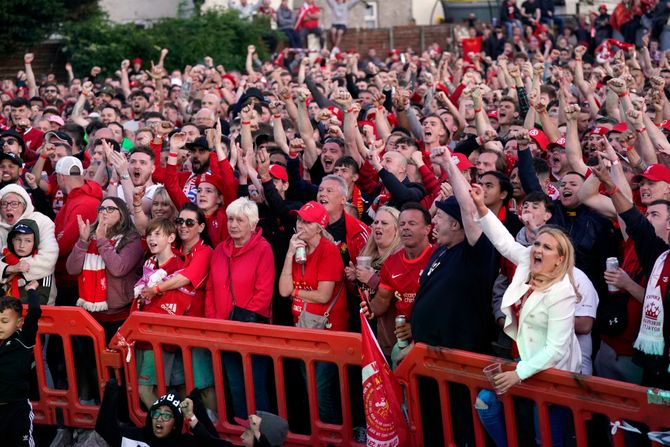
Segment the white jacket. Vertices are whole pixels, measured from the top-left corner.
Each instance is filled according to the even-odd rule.
[[[513,316],[512,307],[529,289],[528,281],[530,270],[530,251],[532,247],[525,247],[515,241],[512,236],[494,214],[489,211],[479,222],[485,234],[499,252],[517,266],[514,276],[502,299],[501,309],[506,318],[504,328],[505,333],[516,341],[521,360],[517,365],[516,371],[519,377],[523,380],[541,371],[552,367],[573,372],[579,372],[582,364],[581,351],[575,332],[575,312],[577,300],[575,291],[567,275],[544,291],[535,291],[528,297],[521,310],[518,323]]]
[[[23,219],[30,219],[36,222],[40,233],[38,251],[34,256],[24,259],[30,266],[30,271],[23,274],[24,278],[28,281],[40,279],[53,274],[58,257],[59,249],[55,236],[55,226],[53,221],[43,214],[34,210],[30,197],[24,188],[17,184],[10,184],[0,190],[0,202],[7,193],[14,193],[21,196],[26,203],[26,210],[16,221]],[[8,224],[0,216],[0,251],[7,247],[7,240],[8,234],[13,225]],[[57,291],[55,284],[52,285],[48,304],[54,304]],[[0,260],[0,278],[8,265]],[[4,277],[0,281],[4,282]]]

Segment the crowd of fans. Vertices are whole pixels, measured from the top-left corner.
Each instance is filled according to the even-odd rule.
[[[78,79],[67,65],[68,81],[32,71],[33,54],[25,54],[25,70],[1,83],[0,208],[1,283],[5,293],[25,302],[83,307],[102,325],[108,342],[133,311],[172,315],[314,328],[329,331],[360,331],[359,310],[373,321],[381,348],[395,366],[419,342],[518,359],[517,369],[495,376],[496,389],[502,392],[549,367],[670,389],[669,357],[670,325],[664,319],[670,263],[667,253],[670,230],[670,56],[649,33],[637,45],[610,38],[615,29],[602,30],[597,16],[586,33],[584,21],[566,23],[527,0],[520,8],[508,0],[496,25],[471,19],[446,42],[433,43],[422,53],[406,47],[382,56],[373,50],[317,53],[286,52],[281,59],[260,62],[249,45],[245,71],[230,71],[207,57],[181,69],[166,70],[167,48],[150,67],[139,59],[121,61],[115,76],[103,76],[100,66]],[[321,362],[316,368],[319,416],[326,423],[342,421],[337,367]],[[139,388],[143,404],[165,423],[170,405],[156,406],[156,369],[151,346],[136,346]],[[211,418],[218,418],[210,351],[192,351],[193,378]],[[241,358],[226,352],[222,357],[233,417],[248,417]],[[427,446],[441,444],[439,394],[431,383],[420,383]],[[256,356],[252,362],[256,409],[273,412],[271,362]],[[472,441],[469,393],[455,386],[450,395],[458,446]],[[95,402],[94,359],[84,343],[75,347],[83,366],[77,378],[82,402]],[[179,352],[163,351],[166,384],[183,398],[184,364]],[[28,412],[24,395],[3,392],[16,383],[0,374],[0,400]],[[47,351],[55,387],[67,386],[57,364],[62,347],[51,339]],[[550,409],[556,446],[571,434],[562,411]],[[483,422],[496,400],[482,393],[477,403]],[[18,312],[9,300],[2,300],[0,316]],[[507,435],[491,428],[490,434],[501,446]],[[365,419],[352,408],[354,424],[362,427]],[[16,336],[0,327],[0,341]],[[306,371],[298,365],[294,371],[299,383]]]

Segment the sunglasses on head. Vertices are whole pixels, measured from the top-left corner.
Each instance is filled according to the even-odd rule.
[[[178,226],[186,225],[188,227],[194,227],[197,223],[197,221],[191,218],[189,218],[185,219],[180,217],[175,219],[175,224]]]

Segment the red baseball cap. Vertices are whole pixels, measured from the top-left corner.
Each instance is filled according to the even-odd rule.
[[[497,109],[487,113],[487,116],[490,118],[498,119],[499,118]]]
[[[453,161],[455,162],[458,169],[461,172],[475,167],[464,154],[460,153],[454,153],[453,151],[451,156]]]
[[[535,128],[528,130],[529,137],[539,146],[542,151],[546,151],[549,144],[549,140],[545,133],[542,130]]]
[[[342,110],[334,106],[330,106],[327,108],[342,124],[343,120],[343,114]]]
[[[554,142],[547,145],[547,150],[550,150],[556,147],[559,147],[565,149],[566,143],[566,139],[563,137],[560,138]]]
[[[213,185],[218,191],[222,196],[224,192],[224,183],[222,178],[218,175],[208,172],[200,175],[196,180],[196,188],[202,183],[209,183]]]
[[[328,224],[329,217],[327,212],[323,205],[320,204],[315,201],[310,201],[301,207],[299,211],[294,211],[294,214],[298,215],[301,219],[307,222],[313,222],[318,223],[325,228]]]
[[[619,123],[612,127],[612,129],[608,132],[610,133],[614,132],[621,133],[627,131],[628,129],[627,123],[623,122],[621,123]]]
[[[663,181],[670,184],[670,169],[664,165],[660,164],[650,164],[641,174],[637,175],[633,178],[633,181],[638,182],[644,178],[654,182]]]
[[[665,120],[661,122],[661,126],[660,126],[663,130],[670,131],[670,120]]]
[[[276,164],[273,164],[269,166],[269,171],[270,175],[276,179],[281,180],[285,182],[288,182],[288,176],[286,168],[280,165]]]
[[[594,135],[605,136],[609,131],[610,130],[603,126],[596,126],[590,131],[588,135]]]

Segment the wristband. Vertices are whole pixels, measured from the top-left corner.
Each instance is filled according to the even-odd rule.
[[[613,190],[611,192],[607,191],[605,191],[604,195],[608,197],[611,197],[618,192],[618,187],[619,186],[615,185]]]
[[[478,109],[474,109],[474,112],[475,114],[480,112],[483,110],[480,108]]]
[[[280,114],[277,114],[273,115],[273,118],[278,119],[282,118],[281,117],[281,115]]]
[[[82,91],[82,92],[81,94],[86,97],[90,97],[91,95],[90,93],[86,93]]]
[[[353,113],[353,108],[351,107],[347,109],[346,112],[347,113]]]
[[[242,121],[241,124],[244,125],[249,125],[252,123],[249,121]]]
[[[476,138],[476,143],[480,146],[484,145],[485,144],[483,138],[484,137],[479,136],[477,137]]]
[[[178,153],[176,152],[169,152],[169,154],[167,155],[177,157],[178,155]]]
[[[44,154],[40,154],[40,158],[44,159],[45,160],[49,157]]]
[[[648,128],[644,127],[640,129],[635,129],[635,132],[639,134],[643,133],[647,131],[647,129]]]
[[[617,95],[621,98],[622,97],[628,96],[630,94],[627,92],[623,92],[625,93],[619,94]]]
[[[626,149],[627,152],[634,152],[635,150],[636,149],[632,146],[628,146]]]
[[[160,286],[158,285],[157,284],[154,288],[157,295],[158,293],[158,295],[162,294],[161,289],[160,291]]]

